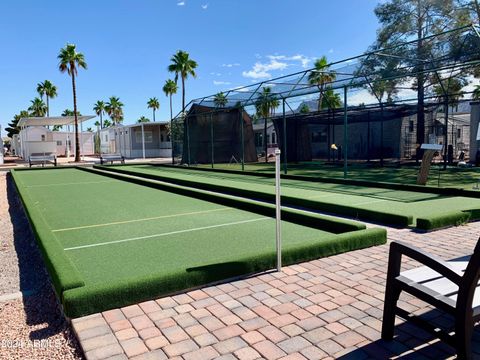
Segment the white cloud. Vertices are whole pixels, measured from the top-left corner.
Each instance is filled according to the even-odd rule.
[[[242,76],[249,78],[256,79],[262,79],[271,78],[272,76],[269,71],[282,70],[287,69],[288,65],[286,62],[281,62],[275,59],[271,59],[269,63],[263,63],[257,62],[251,70],[242,72]]]
[[[187,3],[184,1],[179,1],[178,3],[177,1],[177,6],[183,6]]]
[[[202,4],[201,7],[204,11],[205,10],[208,8],[209,4],[208,3],[206,4]]]
[[[229,85],[232,83],[225,81],[218,81],[214,80],[213,83],[213,84],[217,86],[222,85]]]
[[[231,63],[227,64],[223,64],[220,66],[229,68],[239,66],[241,65],[238,63]]]
[[[303,68],[307,68],[310,63],[312,59],[304,55],[300,54],[297,54],[292,56],[282,55],[268,55],[267,58],[274,60],[292,61],[296,61],[300,62]]]
[[[332,48],[328,50],[329,55],[330,54],[334,53],[334,49]]]
[[[210,72],[210,75],[215,76],[220,76],[223,74],[216,72]]]

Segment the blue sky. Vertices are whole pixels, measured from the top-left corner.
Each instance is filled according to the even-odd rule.
[[[162,106],[157,114],[157,121],[170,119],[168,101],[161,90],[166,79],[174,77],[166,71],[172,54],[181,49],[189,52],[192,58],[198,62],[197,78],[187,80],[187,100],[300,70],[311,66],[315,58],[325,55],[333,61],[362,53],[374,40],[378,24],[373,11],[378,1],[371,0],[107,0],[66,2],[53,0],[5,0],[0,3],[0,125],[4,128],[14,114],[27,107],[36,95],[36,84],[47,79],[57,85],[59,96],[51,101],[50,115],[59,115],[65,108],[73,108],[70,77],[58,71],[57,53],[67,43],[76,43],[79,52],[84,53],[89,69],[79,73],[77,85],[79,111],[83,114],[93,114],[92,107],[97,100],[106,100],[111,96],[118,96],[124,104],[125,124],[133,123],[142,115],[152,118],[151,111],[145,107],[149,97],[157,96]],[[180,109],[181,98],[178,94],[174,99],[174,114]]]

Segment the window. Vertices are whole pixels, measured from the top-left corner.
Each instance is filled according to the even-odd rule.
[[[413,132],[414,130],[414,122],[415,121],[411,120],[409,122],[409,128],[408,126],[409,132]]]
[[[164,136],[161,132],[160,137],[160,141],[163,142],[164,142]]]
[[[153,132],[151,131],[144,131],[144,135],[145,143],[152,143],[153,141]],[[135,133],[135,137],[136,143],[142,143],[142,131],[140,130],[136,130]]]
[[[272,132],[272,144],[276,144],[276,133],[274,132]]]
[[[41,141],[45,141],[45,135],[42,134],[41,137]]]
[[[461,138],[461,128],[457,128],[457,138]]]
[[[268,144],[272,143],[270,141],[270,134],[267,134],[267,139],[266,137],[267,141],[267,145]]]
[[[57,140],[56,142],[57,146],[62,146],[62,141],[61,140]]]
[[[108,134],[105,134],[105,140],[107,143],[108,139]]]

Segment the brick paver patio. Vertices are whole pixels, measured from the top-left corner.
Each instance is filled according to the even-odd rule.
[[[454,350],[413,325],[398,320],[394,342],[382,342],[380,334],[388,253],[388,244],[285,267],[281,273],[271,272],[236,281],[192,291],[72,320],[73,326],[87,359],[163,359],[170,358],[190,360],[197,359],[321,359],[325,358],[358,359],[414,358],[419,359],[437,359],[454,358]],[[389,240],[403,240],[447,259],[472,252],[480,232],[480,222],[422,234],[405,229],[388,229]],[[442,324],[449,320],[446,316],[429,308],[423,303],[407,295],[401,295],[400,304],[406,309]],[[474,349],[480,353],[480,335],[478,331],[474,334]],[[405,269],[416,264],[412,261],[407,261]]]

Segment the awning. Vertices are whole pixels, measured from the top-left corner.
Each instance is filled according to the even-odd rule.
[[[31,117],[21,118],[18,123],[18,127],[35,126],[56,126],[73,125],[75,121],[75,116],[58,116],[56,117]],[[96,117],[91,115],[89,116],[78,116],[77,120],[79,124]]]

